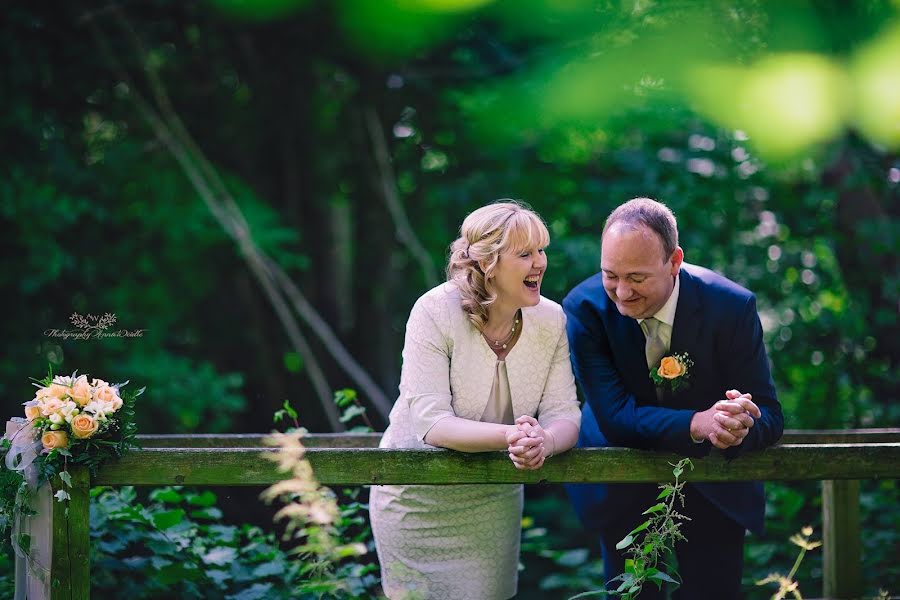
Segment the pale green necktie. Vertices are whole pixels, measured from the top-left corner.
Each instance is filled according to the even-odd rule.
[[[656,319],[651,317],[642,321],[641,325],[646,337],[645,354],[648,366],[652,368],[658,365],[661,359],[665,354],[667,350],[666,345],[660,334],[663,323]]]
[[[660,336],[661,330],[663,323],[655,318],[649,318],[642,321],[641,325],[646,337],[645,352],[648,367],[656,369],[667,350],[664,340]],[[658,403],[663,403],[664,393],[662,388],[658,387],[655,390]]]

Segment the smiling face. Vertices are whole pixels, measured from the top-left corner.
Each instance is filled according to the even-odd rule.
[[[615,224],[603,235],[601,255],[601,266],[604,289],[622,315],[637,319],[649,318],[658,312],[666,302],[674,289],[674,278],[683,262],[683,251],[677,246],[670,256],[666,256],[661,238],[651,229],[642,225],[632,227],[622,224]]]
[[[518,308],[539,304],[541,281],[547,265],[543,250],[550,242],[548,229],[538,214],[516,201],[489,204],[474,211],[467,216],[460,229],[460,237],[451,244],[447,272],[449,280],[460,290],[462,307],[477,330],[483,332],[491,320],[490,329],[502,329],[512,323]]]
[[[500,254],[499,259],[493,270],[492,286],[498,298],[495,303],[498,307],[513,311],[522,307],[538,305],[540,298],[540,290],[542,279],[547,267],[547,259],[542,246],[532,246],[532,247]]]

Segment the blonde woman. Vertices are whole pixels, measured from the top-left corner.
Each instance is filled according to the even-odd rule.
[[[516,469],[540,469],[547,458],[570,449],[577,441],[580,413],[570,361],[564,314],[559,305],[539,295],[547,264],[544,251],[549,242],[548,230],[539,216],[519,203],[506,200],[480,208],[464,219],[458,239],[452,243],[446,282],[424,294],[414,305],[407,323],[400,391],[380,447],[395,448],[447,448],[464,452],[506,451]],[[523,492],[522,485],[488,484],[445,486],[373,485],[370,502],[371,521],[382,571],[383,588],[388,598],[507,600],[516,594]]]

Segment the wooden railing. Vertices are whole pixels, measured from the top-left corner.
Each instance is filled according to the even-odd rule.
[[[861,596],[859,508],[859,479],[900,478],[900,429],[787,431],[779,445],[729,461],[716,454],[694,461],[695,469],[685,475],[686,481],[823,480],[823,593],[826,598],[849,599]],[[593,448],[575,449],[548,461],[540,471],[519,471],[512,466],[504,452],[468,454],[444,450],[393,450],[376,448],[381,434],[311,434],[304,438],[308,457],[319,481],[327,485],[504,483],[657,482],[671,480],[671,465],[680,458],[674,454],[619,448]],[[170,485],[201,486],[265,486],[285,478],[262,453],[275,451],[262,445],[263,435],[150,435],[138,438],[145,448],[133,451],[116,463],[106,465],[92,481],[85,470],[73,470],[71,497],[67,517],[59,503],[54,502],[52,536],[51,599],[82,600],[89,598],[89,490],[91,486],[153,486]]]

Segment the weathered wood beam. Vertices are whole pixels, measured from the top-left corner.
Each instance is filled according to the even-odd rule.
[[[267,434],[171,434],[167,435],[138,435],[138,442],[145,448],[200,448],[229,447],[233,448],[248,447],[264,447],[263,440]],[[900,443],[900,428],[880,428],[875,429],[823,430],[786,430],[780,442],[787,444]],[[309,433],[304,438],[304,444],[308,447],[357,448],[377,448],[382,433]]]
[[[404,484],[651,482],[671,480],[671,465],[680,458],[675,455],[621,448],[593,448],[575,449],[548,461],[540,471],[518,471],[503,452],[469,454],[445,450],[418,450],[335,448],[309,448],[307,455],[320,482],[331,485]],[[890,444],[860,444],[780,445],[727,462],[719,453],[694,461],[695,470],[684,475],[687,481],[811,480],[900,478],[900,443]],[[271,461],[265,459],[261,454],[274,451],[255,448],[170,448],[135,450],[118,462],[107,465],[93,481],[94,485],[268,485],[282,478]]]
[[[141,435],[137,437],[138,443],[145,448],[265,448],[264,440],[268,434],[169,434],[165,435]],[[355,434],[339,433],[306,434],[303,439],[304,445],[308,447],[353,448],[376,448],[383,433],[359,433]]]

